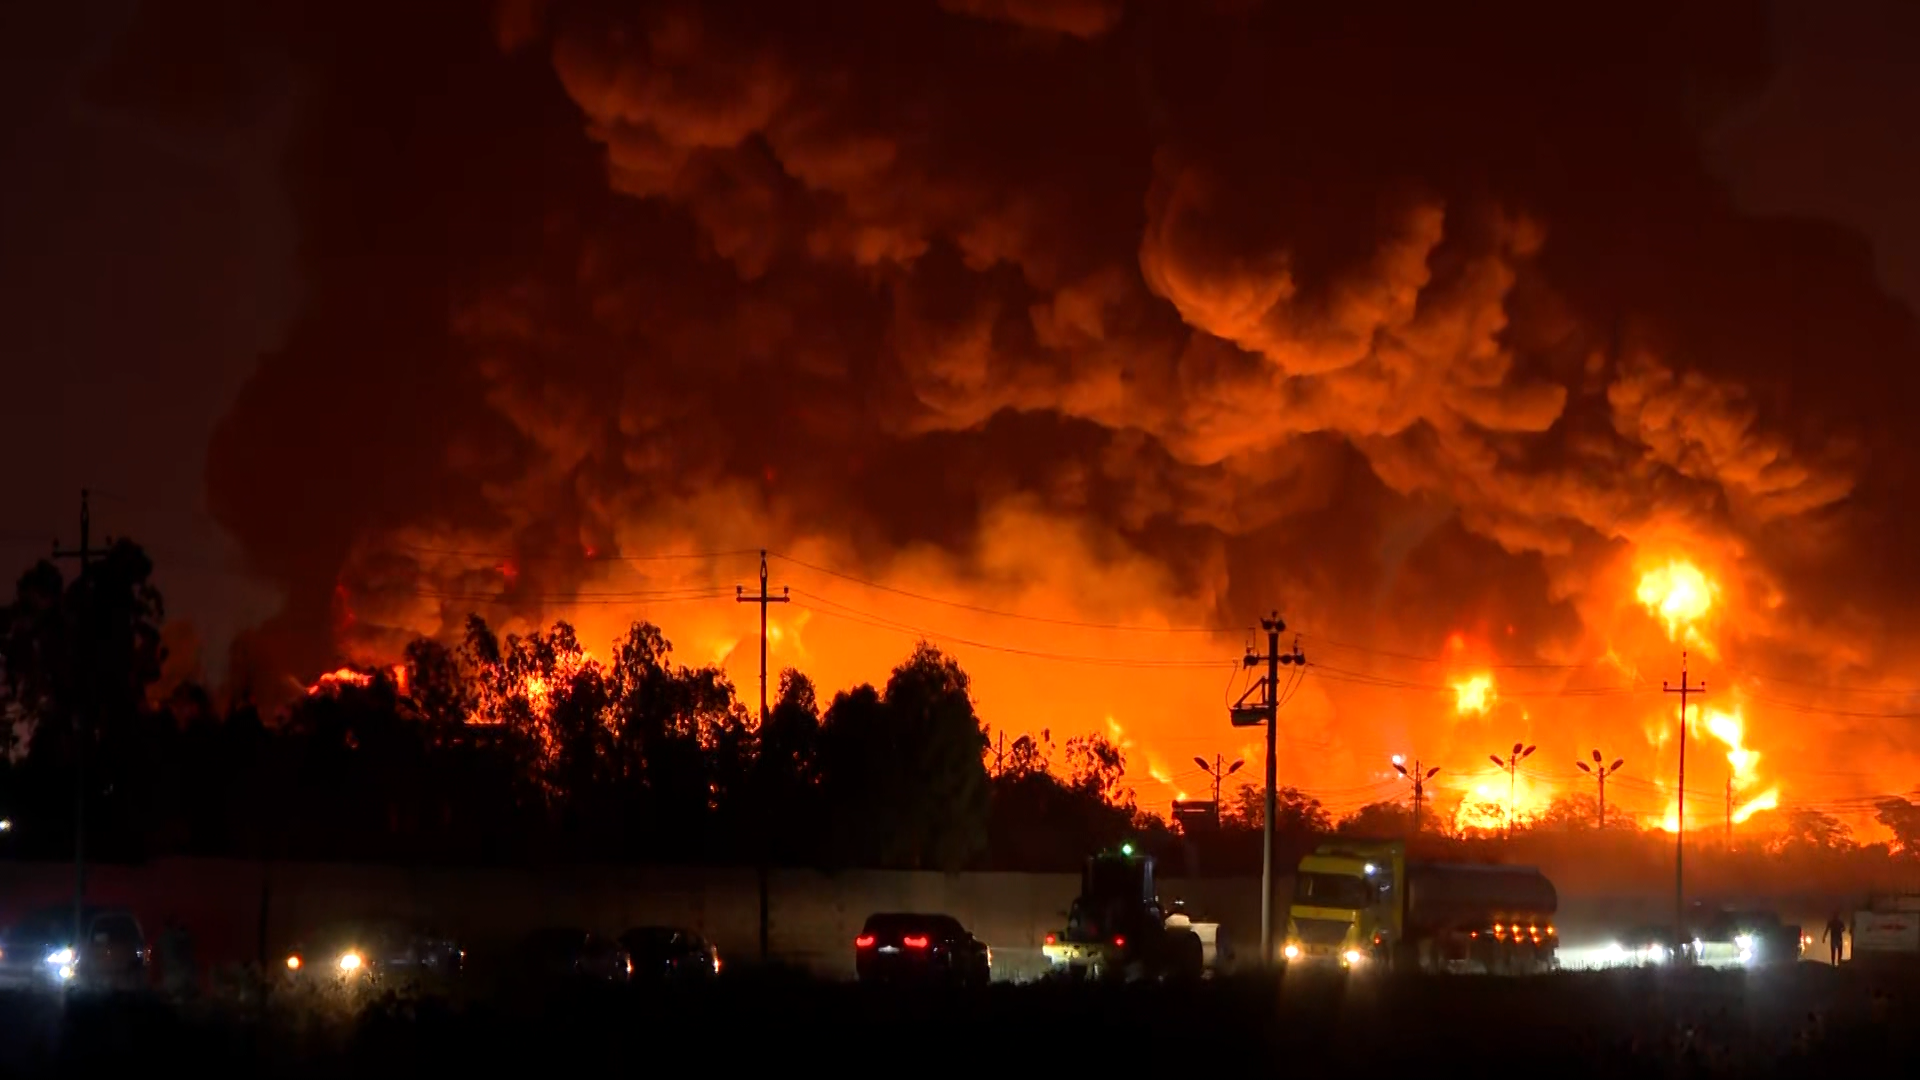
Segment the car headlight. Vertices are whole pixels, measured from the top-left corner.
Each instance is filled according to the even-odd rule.
[[[71,966],[75,961],[75,951],[70,947],[65,947],[51,951],[45,959],[47,965],[58,967]]]
[[[1625,958],[1626,954],[1625,948],[1618,942],[1608,944],[1603,951],[1604,958],[1611,960],[1620,960]]]
[[[301,958],[297,955],[289,955],[286,959],[286,967],[291,971],[295,971],[299,970],[302,964]]]
[[[356,952],[351,950],[342,954],[338,961],[338,967],[343,972],[352,972],[361,968],[364,962],[362,957]]]
[[[1745,951],[1752,950],[1754,943],[1754,937],[1750,934],[1739,934],[1734,939],[1734,943],[1738,949]]]
[[[1669,949],[1665,945],[1654,943],[1645,947],[1643,954],[1647,961],[1656,963],[1664,962],[1669,956]]]
[[[1283,949],[1283,953],[1284,957],[1290,960],[1298,957],[1300,953],[1300,949],[1298,945],[1293,943],[1287,943]]]
[[[1362,953],[1356,949],[1349,949],[1343,955],[1343,960],[1350,965],[1359,963],[1362,959]]]

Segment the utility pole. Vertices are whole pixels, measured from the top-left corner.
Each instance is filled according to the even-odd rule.
[[[93,685],[88,615],[91,609],[86,591],[90,586],[88,575],[92,560],[105,552],[90,545],[90,498],[88,489],[81,490],[78,549],[62,550],[56,538],[51,557],[57,560],[73,559],[78,561],[80,570],[75,587],[80,590],[82,609],[78,622],[80,638],[76,649],[80,660],[76,699],[72,704],[75,818],[74,829],[74,947],[79,947],[84,929],[84,913],[86,888],[85,837],[85,784],[86,731],[83,716],[93,691]],[[111,546],[113,538],[107,537],[107,545]]]
[[[769,718],[768,695],[768,604],[790,602],[789,589],[784,586],[779,596],[770,595],[767,553],[764,549],[760,551],[759,574],[759,590],[757,595],[745,594],[743,586],[736,586],[736,602],[759,604],[760,613],[759,673],[760,693],[760,730],[764,732]],[[757,869],[758,903],[758,941],[760,962],[765,965],[769,958],[769,875],[766,851],[768,845],[766,808],[763,804],[757,848],[760,854]]]
[[[1218,829],[1221,818],[1221,793],[1224,778],[1238,771],[1244,764],[1244,760],[1236,760],[1232,763],[1223,765],[1223,756],[1217,753],[1211,765],[1204,757],[1195,756],[1193,760],[1211,778],[1214,825]]]
[[[1610,765],[1603,765],[1604,759],[1599,749],[1594,749],[1591,754],[1593,765],[1583,761],[1576,761],[1576,767],[1596,778],[1598,782],[1598,807],[1597,828],[1605,829],[1605,784],[1607,777],[1617,772],[1624,765],[1624,759],[1617,759]]]
[[[1537,747],[1517,742],[1513,745],[1510,756],[1504,759],[1497,755],[1490,755],[1490,760],[1499,767],[1509,772],[1509,798],[1506,809],[1506,839],[1511,841],[1513,830],[1518,764],[1534,753]]]
[[[1392,762],[1395,769],[1403,776],[1408,778],[1412,783],[1413,814],[1412,821],[1412,835],[1417,838],[1420,832],[1421,815],[1424,798],[1424,785],[1440,771],[1439,766],[1423,769],[1420,761],[1416,758],[1411,769],[1406,766],[1402,757],[1396,754]]]
[[[1733,827],[1734,797],[1733,778],[1730,774],[1726,782],[1725,797],[1725,822],[1726,846],[1730,851],[1733,846]]]
[[[993,776],[997,778],[1004,773],[1004,755],[1005,747],[1004,730],[997,733],[994,756]]]
[[[1305,666],[1306,658],[1296,642],[1290,653],[1281,654],[1278,638],[1286,625],[1276,610],[1270,617],[1261,619],[1261,626],[1267,635],[1267,652],[1263,655],[1255,654],[1250,647],[1243,661],[1247,668],[1266,667],[1266,674],[1244,693],[1229,712],[1233,726],[1266,725],[1265,786],[1263,829],[1261,932],[1262,964],[1272,964],[1274,956],[1272,943],[1273,837],[1276,809],[1277,746],[1277,711],[1279,703],[1279,668],[1283,665]],[[1262,696],[1258,703],[1248,704],[1246,699],[1257,692]]]
[[[1680,695],[1678,781],[1676,790],[1675,907],[1675,956],[1680,955],[1679,950],[1685,941],[1684,870],[1684,832],[1685,754],[1687,735],[1687,700],[1690,695],[1706,693],[1706,685],[1703,680],[1697,687],[1688,684],[1688,652],[1682,651],[1683,666],[1679,686],[1673,687],[1663,680],[1662,691]]]

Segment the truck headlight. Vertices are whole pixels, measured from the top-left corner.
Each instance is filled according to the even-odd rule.
[[[338,963],[339,969],[343,972],[352,972],[361,968],[364,960],[357,952],[347,951],[340,956]]]
[[[1348,965],[1358,964],[1362,959],[1362,953],[1356,949],[1349,949],[1343,955],[1343,959]]]
[[[56,967],[63,967],[72,965],[75,960],[75,951],[70,947],[63,947],[50,952],[45,959],[45,964]]]
[[[1619,961],[1625,959],[1626,951],[1620,943],[1615,942],[1607,945],[1602,952],[1606,960],[1613,961]]]
[[[1283,954],[1286,959],[1296,959],[1300,953],[1300,949],[1298,945],[1293,943],[1287,943],[1283,949]]]

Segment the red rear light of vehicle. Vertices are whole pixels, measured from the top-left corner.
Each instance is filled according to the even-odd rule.
[[[1116,935],[1113,940],[1115,947],[1124,947],[1126,943],[1125,937],[1121,935]]]
[[[925,936],[907,936],[902,939],[903,944],[908,948],[922,949],[928,947],[929,939]]]
[[[1056,935],[1049,933],[1044,936],[1044,945],[1053,945],[1057,943]]]
[[[856,938],[855,943],[857,948],[868,948],[873,946],[875,940],[872,935],[861,935]]]

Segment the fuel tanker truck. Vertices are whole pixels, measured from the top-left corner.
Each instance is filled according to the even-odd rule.
[[[1557,932],[1553,922],[1558,897],[1552,883],[1536,868],[1448,861],[1410,861],[1403,841],[1328,842],[1300,860],[1282,953],[1290,964],[1336,966],[1347,969],[1392,968],[1522,974],[1552,970],[1556,965]]]

